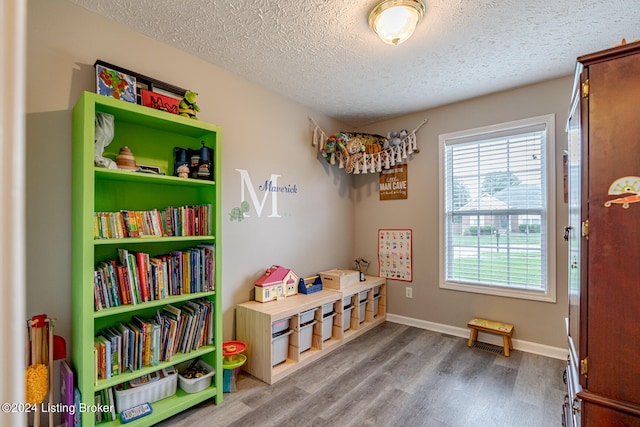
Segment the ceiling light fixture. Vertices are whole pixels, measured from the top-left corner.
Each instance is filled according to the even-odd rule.
[[[369,25],[386,44],[398,45],[408,39],[413,33],[417,25],[423,17],[425,10],[425,6],[422,0],[384,0],[374,7],[369,16],[368,21]]]

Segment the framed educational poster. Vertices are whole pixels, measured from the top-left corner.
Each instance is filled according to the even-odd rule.
[[[393,280],[406,281],[412,281],[412,229],[378,229],[378,236],[379,276]]]

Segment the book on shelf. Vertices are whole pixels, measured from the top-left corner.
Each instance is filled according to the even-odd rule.
[[[110,420],[114,421],[117,417],[116,408],[115,410],[116,404],[113,387],[108,387],[110,388],[100,390],[95,393],[94,398],[95,404],[97,405],[96,408],[109,408],[109,411],[95,410],[95,418],[96,424]]]
[[[73,426],[73,416],[74,412],[72,408],[74,407],[74,373],[68,364],[66,360],[62,360],[60,364],[60,399],[62,406],[61,421],[68,426]]]
[[[82,415],[81,406],[81,394],[78,388],[74,387],[73,395],[74,397],[74,404],[75,410],[73,416],[73,424],[66,426],[69,427],[81,427],[81,413]]]
[[[136,304],[164,299],[170,296],[215,291],[215,244],[204,244],[203,245],[152,257],[148,253],[140,252],[132,252],[122,248],[118,248],[118,260],[108,260],[98,263],[94,272],[94,309],[98,311],[107,308],[130,304]]]
[[[203,204],[202,205],[184,206],[175,207],[169,206],[163,209],[154,209],[143,211],[124,210],[113,212],[94,212],[94,239],[105,239],[132,238],[146,236],[162,237],[167,236],[205,236],[211,234],[211,226],[212,204]]]
[[[128,371],[132,372],[147,366],[156,366],[161,362],[169,362],[177,352],[188,353],[213,342],[213,303],[203,297],[186,302],[179,308],[169,303],[148,319],[133,315],[130,322],[120,322],[103,330],[96,336],[94,341],[96,382],[97,378],[106,379]]]

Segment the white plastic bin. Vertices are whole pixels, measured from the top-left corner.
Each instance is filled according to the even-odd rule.
[[[363,291],[359,292],[359,302],[361,302],[366,301],[368,293],[368,291],[364,290],[366,291]]]
[[[324,317],[329,314],[334,312],[334,302],[330,302],[322,305],[322,316]]]
[[[366,305],[367,303],[366,298],[365,300],[359,303],[359,323],[363,323],[365,320]]]
[[[308,323],[304,326],[300,327],[299,335],[300,345],[300,351],[301,353],[310,349],[311,348],[313,332],[313,328],[317,321],[313,320],[312,322]]]
[[[345,309],[351,305],[352,297],[353,296],[348,296],[343,298],[343,308],[345,308]]]
[[[345,308],[344,307],[343,318],[343,330],[346,331],[351,328],[351,313],[353,309],[353,306],[349,306]]]
[[[282,319],[272,322],[272,335],[280,334],[283,331],[287,331],[290,327],[290,321],[291,317],[286,318]]]
[[[122,384],[116,386],[115,390],[116,410],[120,412],[146,402],[151,403],[173,395],[176,393],[178,381],[178,372],[172,367],[152,373],[130,381],[130,383],[142,383],[146,382],[146,384],[125,389],[122,389]]]
[[[374,288],[374,294],[373,292],[374,298],[374,317],[378,315],[379,307],[379,302],[380,296],[381,286],[377,286],[375,287]]]
[[[190,379],[183,377],[184,371],[188,368],[191,363],[191,361],[181,364],[177,366],[179,374],[178,379],[179,387],[187,393],[196,393],[205,389],[210,386],[212,378],[216,370],[202,360],[198,360],[196,366],[206,371],[207,373],[200,377]]]
[[[316,308],[300,313],[299,318],[300,316],[300,324],[301,326],[309,323],[314,320],[314,315],[317,308]]]
[[[277,334],[272,337],[272,366],[275,366],[285,361],[286,361],[288,355],[289,341],[290,334],[294,331],[290,330],[279,335]]]
[[[334,311],[333,313],[329,313],[328,315],[323,317],[322,326],[322,340],[325,341],[331,338],[332,337],[333,325],[334,318],[336,314]]]

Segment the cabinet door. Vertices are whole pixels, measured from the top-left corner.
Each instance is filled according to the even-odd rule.
[[[640,245],[640,203],[633,203],[640,193],[640,95],[640,54],[633,54],[592,64],[588,68],[589,89],[588,100],[589,115],[588,136],[588,211],[589,227],[588,288],[586,325],[588,329],[587,355],[588,359],[587,387],[591,393],[603,395],[613,399],[636,403],[640,402],[640,365],[637,358],[640,353]],[[621,198],[626,198],[630,202],[622,203]]]
[[[581,140],[580,95],[578,89],[573,101],[568,124],[568,154],[567,165],[568,187],[568,211],[569,227],[566,233],[568,245],[568,300],[569,304],[568,311],[569,320],[568,325],[568,336],[571,356],[574,360],[578,360],[580,340],[580,330],[581,260],[581,207],[582,200],[581,196],[582,146]]]

